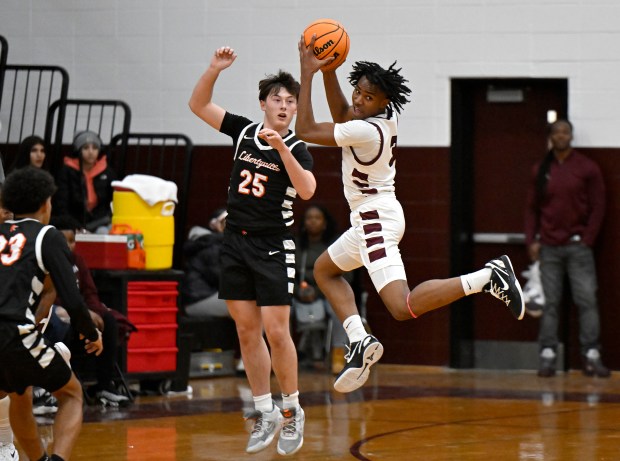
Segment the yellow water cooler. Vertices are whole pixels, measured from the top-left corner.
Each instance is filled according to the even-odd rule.
[[[113,208],[112,225],[129,225],[133,230],[143,234],[146,257],[145,269],[150,270],[168,269],[172,267],[174,238],[174,217],[175,201],[165,200],[149,205],[137,192],[120,187],[115,187],[113,194]]]

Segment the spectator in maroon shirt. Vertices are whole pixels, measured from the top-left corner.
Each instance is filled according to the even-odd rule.
[[[538,375],[542,377],[555,376],[558,339],[558,326],[559,310],[562,299],[565,275],[568,275],[573,300],[579,310],[579,336],[583,365],[583,373],[588,376],[609,377],[611,372],[602,363],[600,351],[600,323],[597,296],[597,276],[592,248],[601,228],[605,211],[605,186],[600,169],[595,162],[572,148],[573,128],[569,120],[558,120],[550,126],[549,142],[551,147],[546,157],[534,167],[528,194],[525,227],[527,249],[531,260],[540,260],[541,279],[545,298],[539,333],[540,361]]]
[[[117,374],[116,366],[119,346],[137,328],[128,321],[126,317],[119,312],[109,308],[100,300],[97,289],[89,269],[82,257],[74,251],[76,230],[81,228],[81,224],[69,215],[51,217],[50,223],[64,234],[72,254],[74,271],[80,292],[88,307],[93,322],[101,332],[105,350],[102,354],[95,359],[95,372],[97,383],[86,390],[87,394],[97,403],[107,406],[122,406],[130,403],[130,399],[125,395],[119,393],[113,379]],[[76,345],[79,341],[75,332],[69,329],[69,333],[61,339],[70,347],[73,355],[72,362],[83,357]],[[54,307],[54,316],[63,318],[62,310],[63,300],[57,297]],[[60,329],[57,321],[49,324],[52,335]]]

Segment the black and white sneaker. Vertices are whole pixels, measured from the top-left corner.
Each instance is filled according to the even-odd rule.
[[[484,286],[483,290],[504,302],[518,321],[523,318],[525,311],[525,304],[521,287],[516,277],[510,260],[508,256],[504,255],[488,262],[485,267],[492,269],[490,281]]]
[[[111,390],[105,389],[98,391],[95,395],[98,403],[105,407],[123,407],[127,406],[131,404],[131,400],[127,396],[123,395]]]
[[[366,381],[369,375],[370,367],[380,359],[383,353],[383,345],[372,335],[366,335],[361,341],[352,343],[348,347],[349,351],[345,356],[346,363],[344,368],[337,376],[334,385],[335,390],[342,393],[352,392],[362,386]]]
[[[51,414],[55,414],[58,410],[58,402],[56,398],[50,393],[44,389],[38,387],[34,387],[33,392],[33,414],[37,416],[47,415]]]

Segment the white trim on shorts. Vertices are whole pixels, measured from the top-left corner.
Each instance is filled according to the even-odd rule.
[[[348,272],[362,266],[366,267],[373,283],[378,292],[389,283],[396,280],[406,280],[406,274],[398,245],[404,233],[405,227],[405,220],[402,207],[393,195],[368,201],[362,204],[350,214],[351,227],[327,249],[333,263],[342,270]]]

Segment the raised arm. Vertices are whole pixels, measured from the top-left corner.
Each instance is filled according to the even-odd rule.
[[[332,118],[335,123],[343,123],[352,120],[352,113],[350,105],[341,88],[334,68],[327,71],[323,71],[323,81],[328,104]]]
[[[298,47],[300,55],[300,62],[301,72],[300,79],[301,87],[298,101],[296,122],[295,127],[295,133],[302,140],[313,143],[328,146],[337,146],[334,136],[334,123],[328,122],[317,123],[314,117],[311,98],[312,83],[314,75],[322,66],[328,64],[329,60],[320,61],[314,56],[313,51],[314,37],[308,46],[305,45],[304,37],[302,36],[299,42]]]
[[[232,48],[228,47],[221,47],[216,50],[211,60],[210,65],[197,82],[189,101],[189,106],[193,113],[219,132],[226,111],[212,102],[213,91],[215,83],[221,71],[229,67],[233,63],[237,56]]]

